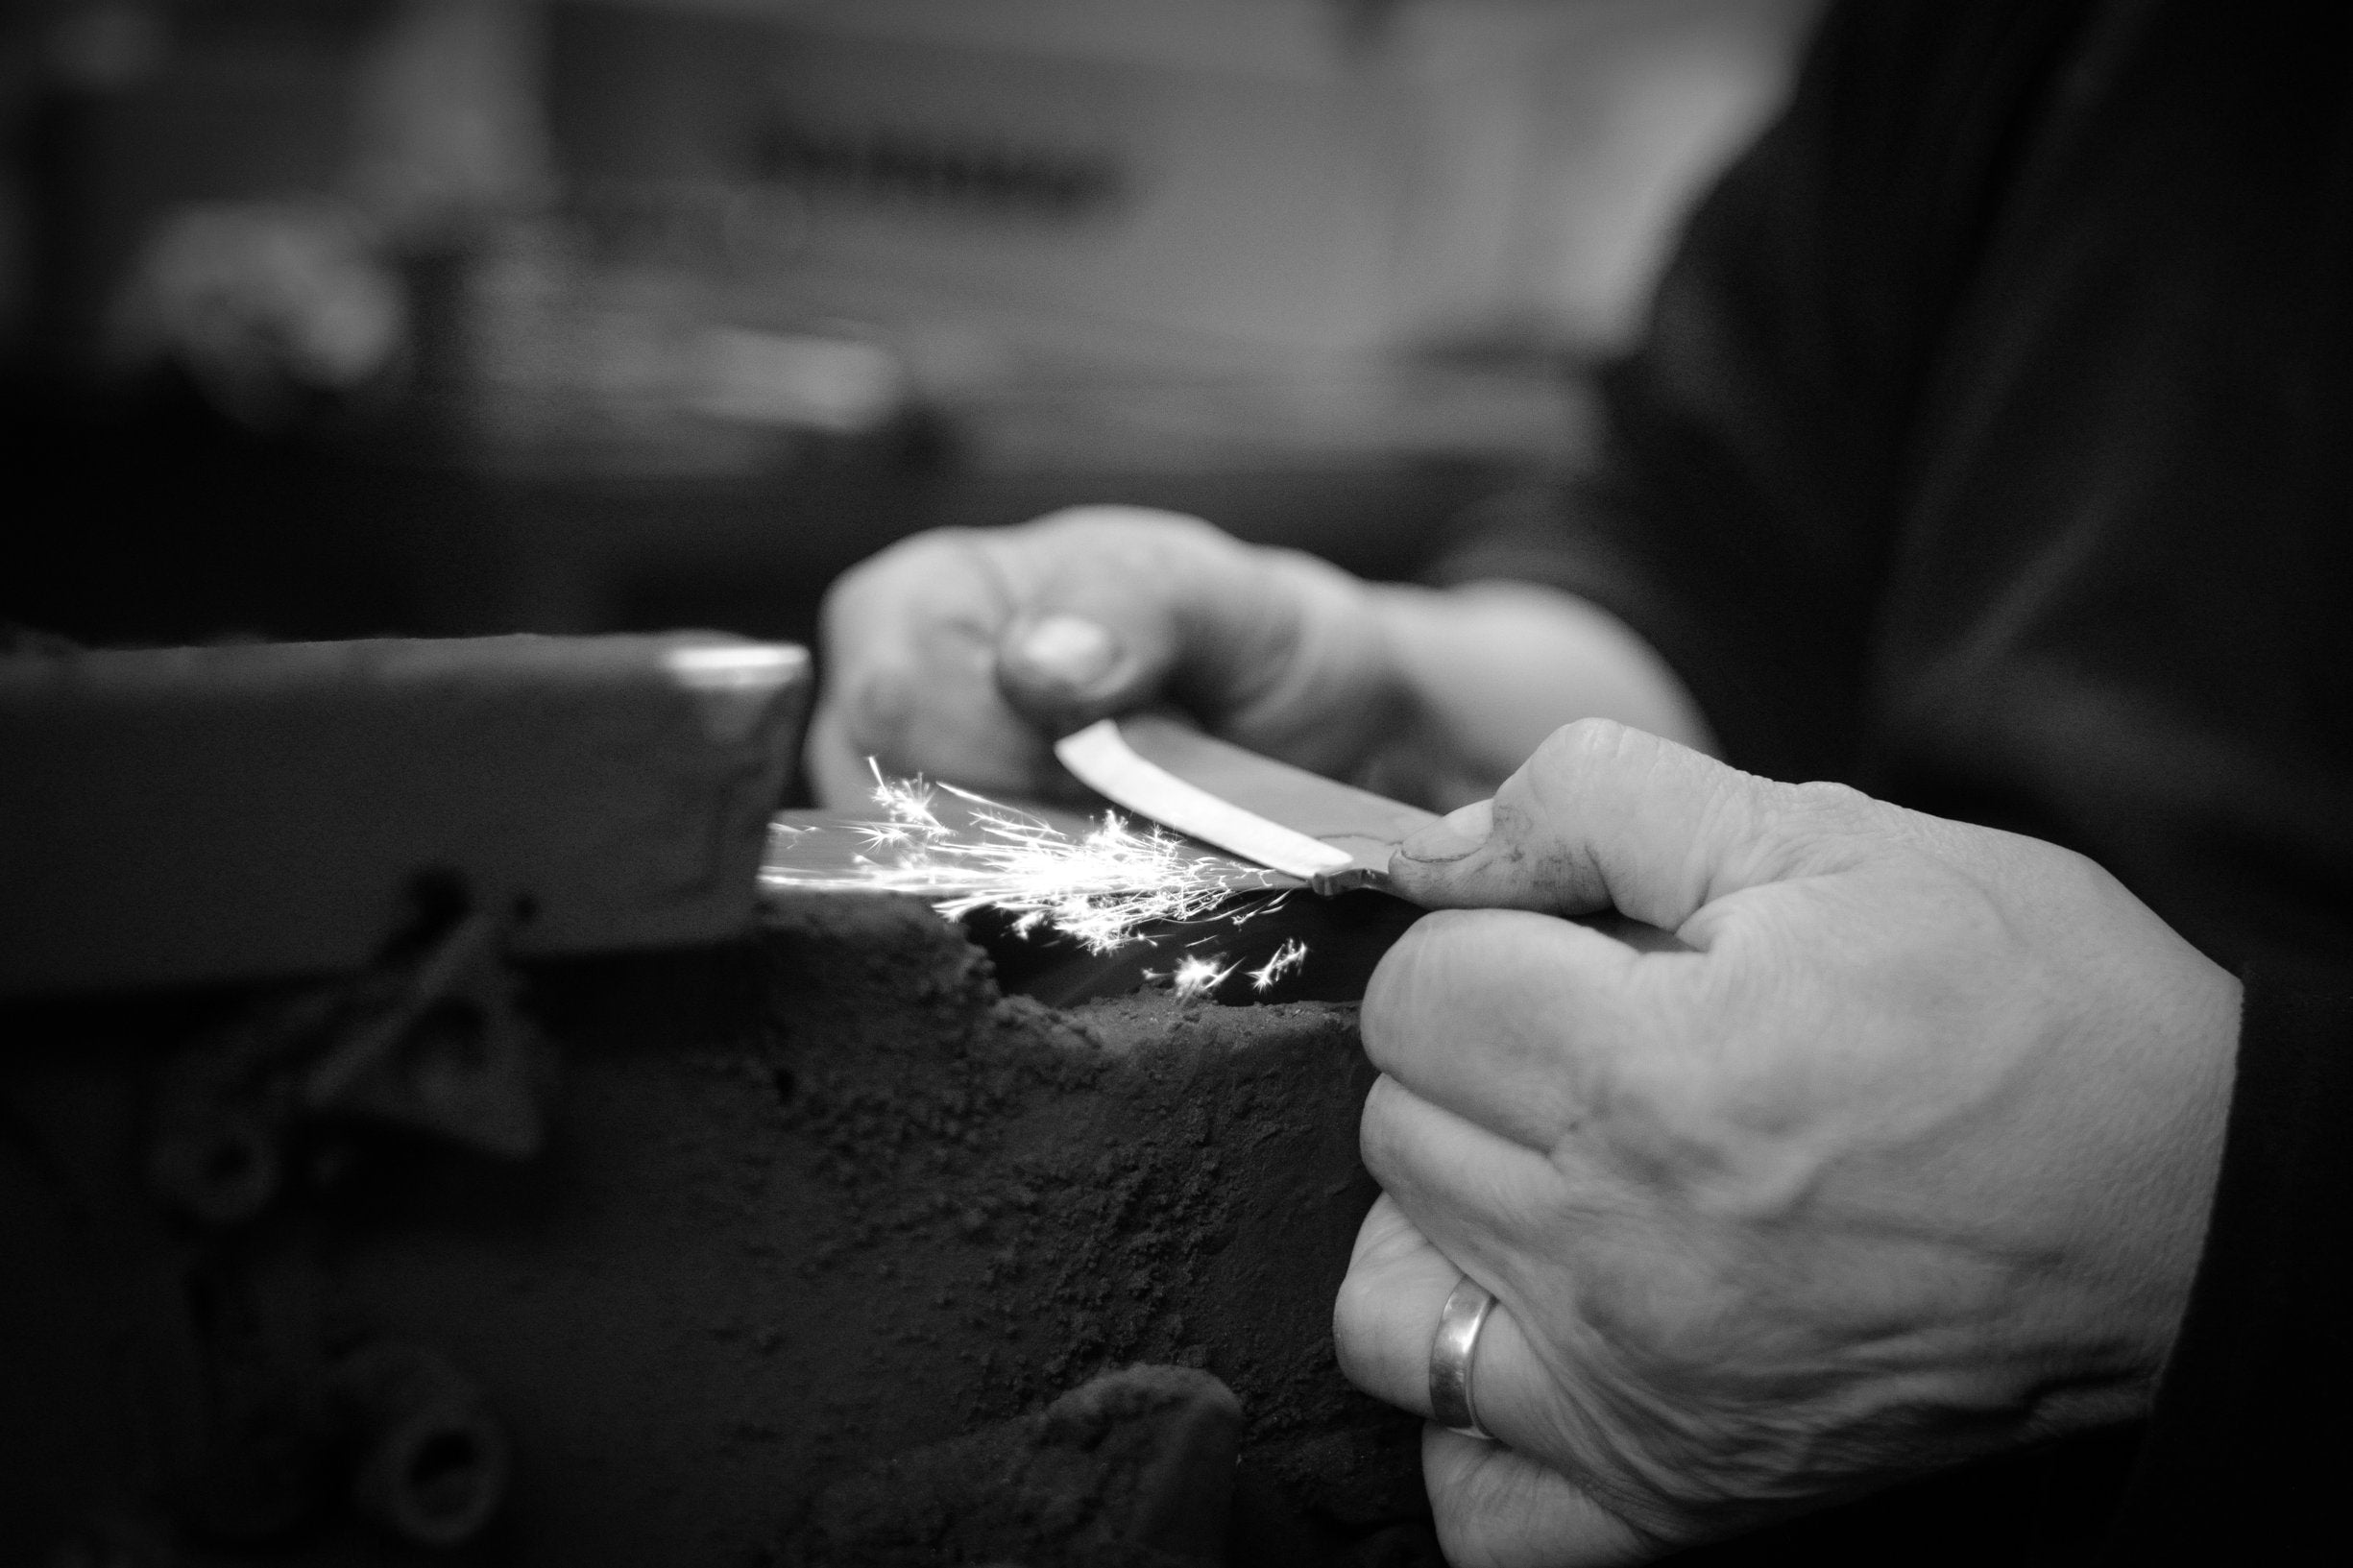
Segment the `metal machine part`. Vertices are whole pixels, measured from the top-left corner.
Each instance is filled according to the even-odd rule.
[[[426,878],[418,890],[418,913],[375,964],[347,979],[268,988],[169,1057],[158,1073],[148,1170],[157,1193],[191,1218],[216,1226],[251,1221],[279,1195],[294,1137],[303,1129],[364,1122],[401,1127],[504,1160],[527,1159],[543,1138],[540,1085],[552,1068],[515,1000],[516,982],[498,952],[506,922],[464,905],[462,892],[446,880]]]
[[[382,1242],[384,1210],[420,1187],[467,1193],[539,1179],[556,1068],[519,963],[742,941],[757,923],[756,874],[809,701],[809,660],[797,648],[693,634],[596,639],[515,638],[33,654],[0,660],[0,1237],[13,1265],[0,1290],[0,1322],[26,1376],[0,1423],[0,1474],[44,1494],[0,1501],[0,1557],[125,1563],[239,1560],[238,1553],[437,1561],[493,1527],[516,1466],[506,1427],[452,1348],[403,1332],[341,1275]]]
[[[402,1541],[427,1548],[456,1547],[482,1532],[504,1495],[512,1462],[506,1435],[473,1384],[435,1351],[413,1345],[378,1342],[354,1350],[333,1368],[332,1387],[360,1444],[351,1493],[357,1511]]]
[[[521,956],[589,953],[721,940],[749,927],[767,819],[782,798],[810,688],[805,651],[703,633],[672,636],[362,641],[28,655],[0,662],[0,998],[351,973],[372,962],[404,921],[421,874],[456,881],[473,907],[506,924],[504,950]]]

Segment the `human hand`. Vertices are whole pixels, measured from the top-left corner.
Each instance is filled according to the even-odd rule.
[[[1381,1071],[1362,1119],[1363,1154],[1386,1194],[1366,1220],[1334,1317],[1341,1364],[1368,1391],[1427,1414],[1430,1339],[1445,1296],[1465,1272],[1497,1296],[1472,1365],[1477,1413],[1496,1443],[1428,1428],[1423,1463],[1443,1544],[1458,1566],[1634,1562],[1953,1461],[2144,1411],[2188,1299],[2220,1156],[2236,1035],[2239,985],[2090,861],[2048,843],[1909,812],[1833,785],[1773,784],[1634,730],[1588,722],[1559,731],[1494,796],[1423,831],[1392,864],[1397,891],[1434,908],[1381,962],[1364,1002],[1363,1038]],[[1611,908],[1678,934],[1692,952],[1639,952],[1560,916]]]
[[[837,807],[866,796],[869,756],[890,774],[929,773],[979,790],[1046,797],[1072,788],[1051,753],[1052,741],[1096,718],[1166,700],[1231,740],[1322,772],[1344,773],[1383,735],[1398,698],[1365,585],[1312,556],[1246,545],[1193,518],[1137,508],[1102,506],[1068,510],[1014,528],[934,531],[903,542],[846,573],[826,596],[822,631],[824,682],[805,760],[819,799]]]

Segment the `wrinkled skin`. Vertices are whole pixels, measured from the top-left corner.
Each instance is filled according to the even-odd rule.
[[[1424,1467],[1447,1555],[1459,1565],[1628,1563],[1980,1453],[2143,1411],[2185,1306],[2215,1179],[2235,1040],[2239,987],[2093,863],[2050,844],[1902,810],[1837,786],[1773,784],[1634,730],[1585,722],[1560,731],[1487,803],[1465,808],[1408,845],[1392,869],[1400,892],[1436,909],[1386,956],[1365,1000],[1364,1039],[1383,1075],[1364,1109],[1362,1149],[1386,1194],[1367,1219],[1335,1315],[1342,1364],[1370,1392],[1428,1414],[1427,1354],[1442,1302],[1465,1271],[1498,1296],[1474,1364],[1479,1413],[1496,1443],[1429,1428]],[[1612,907],[1680,935],[1689,952],[1641,952],[1562,917]]]

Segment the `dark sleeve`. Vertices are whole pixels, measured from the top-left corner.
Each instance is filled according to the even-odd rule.
[[[2345,1549],[2342,1500],[2353,1453],[2353,977],[2320,977],[2277,968],[2249,971],[2226,1149],[2197,1280],[2126,1498],[2101,1560],[2118,1568],[2156,1561],[2274,1563],[2324,1559]]]
[[[1786,110],[1699,205],[1662,281],[1641,347],[1602,374],[1603,430],[1594,463],[1567,483],[1505,497],[1474,513],[1434,574],[1440,583],[1502,578],[1546,583],[1599,602],[1649,639],[1692,688],[1735,763],[1781,778],[1847,775],[1876,601],[1895,530],[1920,383],[2030,117],[2080,20],[2081,5],[2010,3],[1962,7],[1873,0],[1833,9],[1815,35]]]

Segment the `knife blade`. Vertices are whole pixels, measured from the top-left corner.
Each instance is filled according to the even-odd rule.
[[[1319,894],[1387,886],[1389,856],[1411,833],[1437,819],[1435,814],[1250,752],[1163,715],[1146,713],[1101,720],[1057,741],[1055,755],[1074,776],[1119,805],[1233,855],[1300,879]]]

